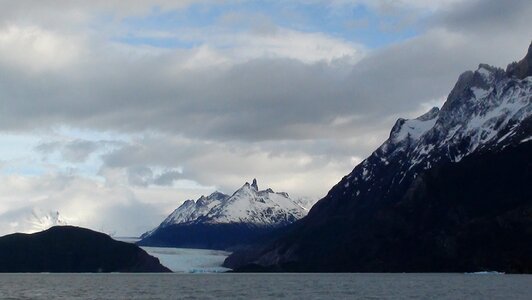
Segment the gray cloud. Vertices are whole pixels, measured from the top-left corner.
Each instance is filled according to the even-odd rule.
[[[93,154],[100,150],[107,148],[111,149],[115,147],[119,147],[123,145],[123,142],[117,141],[106,141],[102,140],[98,141],[94,141],[81,139],[76,139],[68,141],[55,140],[39,143],[35,148],[36,151],[44,155],[45,158],[55,153],[59,153],[63,160],[72,163],[84,163]]]
[[[234,142],[229,144],[224,142],[207,142],[196,139],[181,138],[163,135],[148,136],[133,140],[128,144],[102,155],[103,164],[102,175],[107,170],[123,170],[128,172],[129,182],[140,186],[168,184],[170,180],[191,180],[203,186],[211,186],[228,193],[241,186],[245,181],[255,177],[265,184],[277,190],[287,191],[293,194],[320,197],[333,184],[352,168],[362,158],[352,149],[369,149],[381,142],[372,132],[356,139],[339,142],[328,140],[246,142]]]
[[[120,187],[110,188],[78,176],[66,176],[59,174],[47,174],[49,175],[24,180],[22,186],[20,179],[12,176],[1,176],[3,184],[0,188],[3,196],[9,196],[9,200],[0,201],[0,235],[16,232],[29,232],[40,229],[33,224],[32,212],[36,209],[43,212],[59,211],[62,217],[68,224],[87,227],[111,234],[115,233],[132,236],[137,235],[156,226],[164,215],[166,215],[166,211],[176,204],[162,208],[152,204],[157,202],[158,195],[143,195],[144,201],[140,200],[135,189]]]
[[[62,151],[62,155],[65,160],[71,162],[84,162],[93,152],[97,150],[99,146],[97,143],[90,141],[77,140],[67,144]]]
[[[323,65],[309,65],[289,59],[259,60],[237,65],[228,70],[213,70],[192,72],[171,76],[164,74],[164,68],[156,60],[147,63],[106,66],[92,70],[80,66],[79,70],[95,71],[99,74],[57,74],[39,82],[32,81],[30,75],[11,73],[0,84],[2,88],[0,92],[7,111],[0,122],[0,126],[5,129],[28,129],[40,126],[63,124],[101,129],[125,130],[131,132],[150,129],[210,138],[260,140],[266,139],[307,138],[312,135],[300,129],[305,125],[327,123],[340,112],[353,112],[351,100],[340,94],[344,86],[331,67]],[[81,78],[77,82],[68,78]]]
[[[172,54],[130,61],[118,60],[110,64],[99,59],[48,75],[45,79],[37,81],[23,70],[8,70],[0,64],[6,75],[0,81],[0,103],[4,108],[0,122],[0,128],[7,130],[22,130],[63,124],[105,130],[136,132],[146,129],[209,139],[260,141],[354,136],[366,128],[375,126],[375,121],[406,114],[417,109],[420,104],[445,96],[460,73],[482,62],[499,64],[518,59],[525,48],[512,45],[501,47],[494,45],[508,38],[484,40],[443,29],[433,29],[425,35],[374,53],[353,66],[350,76],[343,75],[336,67],[322,63],[308,64],[288,59],[261,59],[237,64],[228,68],[214,68],[206,70],[191,70],[175,73],[170,66],[172,61],[180,58]],[[352,118],[340,128],[332,125],[337,117]],[[523,45],[528,43],[527,38],[522,35]]]
[[[147,187],[151,185],[164,186],[170,186],[177,180],[183,178],[183,176],[180,171],[174,170],[164,170],[156,174],[149,166],[128,166],[126,169],[129,184],[134,186]]]
[[[35,147],[35,150],[45,155],[47,155],[51,154],[55,152],[61,148],[61,143],[57,141],[52,141],[54,142],[45,142],[41,143]]]
[[[133,167],[129,167],[127,170],[128,178],[128,182],[133,185],[138,186],[147,186],[151,183],[153,176],[153,172],[149,167],[143,166],[135,166]]]
[[[170,186],[174,183],[173,182],[179,179],[183,178],[182,173],[178,171],[173,170],[169,170],[162,173],[158,175],[153,178],[153,183],[154,185],[163,186]]]
[[[504,34],[512,36],[517,31],[532,33],[530,26],[530,19],[532,15],[532,6],[528,0],[509,0],[505,1],[491,0],[473,0],[456,3],[446,10],[443,10],[435,16],[432,23],[437,26],[444,26],[454,31],[462,32],[473,32],[478,33],[483,32],[492,35]]]
[[[88,14],[77,15],[76,11],[86,11],[84,7],[68,7],[66,16],[58,16],[57,4],[29,11],[25,18],[20,6],[0,11],[0,89],[0,132],[20,132],[51,131],[58,126],[76,127],[125,135],[127,139],[111,144],[81,139],[48,141],[37,146],[36,150],[44,155],[59,154],[66,162],[79,163],[95,157],[101,158],[102,166],[98,175],[105,179],[105,184],[85,178],[51,179],[43,176],[23,182],[25,197],[15,197],[22,179],[10,177],[1,193],[18,201],[4,200],[0,202],[6,209],[29,199],[43,199],[51,207],[69,207],[66,213],[75,214],[89,206],[91,214],[84,218],[89,221],[105,209],[105,220],[99,217],[97,227],[120,221],[123,229],[131,224],[131,216],[149,212],[152,225],[163,209],[149,211],[149,205],[171,209],[187,198],[196,198],[205,188],[177,195],[182,190],[169,188],[183,180],[190,180],[204,187],[215,187],[230,193],[246,180],[256,177],[267,186],[294,194],[319,197],[386,138],[397,117],[412,117],[445,98],[460,73],[483,62],[500,66],[521,58],[530,42],[531,1],[486,1],[461,1],[437,10],[418,36],[384,48],[370,51],[357,63],[350,57],[336,57],[332,60],[310,61],[277,55],[236,59],[227,52],[259,50],[261,45],[248,48],[220,39],[215,45],[175,50],[126,45],[108,41],[116,32],[103,27],[101,36],[86,27]],[[267,37],[283,39],[283,30],[266,21],[243,38],[250,39]],[[146,8],[139,0],[133,13],[143,12]],[[101,2],[94,9],[113,10]],[[310,36],[321,42],[324,36]],[[166,197],[164,205],[157,201]],[[227,45],[219,50],[216,45]]]
[[[495,46],[509,39],[522,39],[526,45],[528,36],[517,30],[514,34],[495,35],[489,39],[470,31],[454,31],[442,22],[431,26],[426,33],[398,44],[372,52],[354,66],[347,62],[331,63],[307,63],[287,58],[266,58],[207,68],[182,69],[182,65],[200,50],[194,49],[180,52],[150,53],[142,57],[118,57],[118,52],[105,53],[91,47],[87,60],[51,73],[43,81],[31,81],[33,74],[18,69],[8,73],[0,83],[4,85],[0,92],[6,108],[5,117],[0,119],[0,126],[6,129],[24,129],[61,124],[130,133],[150,131],[161,133],[162,137],[127,144],[103,156],[104,167],[128,169],[131,184],[145,186],[167,181],[154,179],[154,174],[140,174],[136,168],[184,168],[183,177],[210,186],[221,186],[229,190],[246,178],[261,173],[273,182],[280,182],[291,173],[301,177],[304,172],[319,172],[330,163],[347,165],[328,169],[332,181],[351,168],[351,157],[364,157],[387,137],[390,128],[397,117],[413,117],[430,103],[441,101],[450,90],[459,74],[468,69],[474,69],[480,61],[501,66],[522,56],[527,46],[511,44],[500,47]],[[314,160],[311,167],[290,170],[291,164],[287,167],[275,164],[277,171],[263,166],[275,158],[283,157],[285,164],[292,158],[306,155]],[[310,183],[296,189],[300,192],[310,188]],[[316,190],[309,192],[315,195],[325,192]],[[252,165],[246,159],[259,161]],[[183,138],[171,139],[172,134]],[[244,165],[237,157],[244,157]],[[319,185],[324,191],[327,186]]]

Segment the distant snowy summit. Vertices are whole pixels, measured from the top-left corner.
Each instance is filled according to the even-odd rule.
[[[69,225],[67,221],[62,217],[59,211],[45,211],[35,208],[31,211],[31,215],[28,219],[28,221],[31,225],[31,232],[36,232],[46,230],[54,226],[62,226]]]
[[[203,196],[196,201],[190,200],[186,201],[164,220],[160,227],[164,227],[175,224],[200,223],[214,224],[235,223],[244,223],[256,226],[277,226],[289,224],[306,215],[308,208],[303,207],[300,203],[291,199],[287,193],[282,192],[276,193],[271,189],[259,190],[256,179],[254,179],[252,184],[246,183],[231,196],[216,191],[207,197]]]
[[[187,200],[175,210],[156,228],[142,235],[139,244],[146,246],[170,246],[196,248],[225,249],[250,242],[274,229],[288,225],[300,219],[306,215],[312,202],[307,199],[292,200],[288,194],[283,192],[275,192],[271,189],[260,190],[255,178],[251,184],[247,182],[239,189],[230,196],[220,192],[215,192],[208,196],[202,196],[196,200]]]
[[[69,225],[69,220],[63,217],[63,216],[58,210],[50,210],[39,207],[33,207],[29,206],[21,209],[16,210],[0,215],[0,235],[8,234],[16,232],[25,233],[33,233],[45,230],[51,227]]]

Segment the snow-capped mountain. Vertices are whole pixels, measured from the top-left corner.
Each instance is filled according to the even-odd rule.
[[[28,221],[31,225],[31,232],[35,232],[42,231],[54,226],[63,226],[68,225],[67,221],[62,217],[58,211],[52,211],[46,212],[36,208],[34,208],[31,213],[31,215],[28,219]]]
[[[188,200],[175,210],[161,223],[160,227],[178,224],[204,223],[209,224],[232,223],[244,223],[257,226],[278,226],[291,223],[298,219],[302,218],[306,213],[307,208],[303,207],[298,201],[293,201],[287,193],[281,192],[276,193],[271,189],[259,190],[256,179],[254,179],[252,184],[246,183],[231,196],[219,192],[215,192],[208,196],[201,196],[197,201]]]
[[[231,196],[227,198],[218,205],[214,206],[205,216],[198,220],[199,222],[210,223],[241,223],[252,224],[256,226],[280,226],[289,224],[303,217],[306,213],[305,208],[300,205],[291,199],[287,193],[281,192],[277,193],[270,189],[263,190],[259,190],[256,180],[254,179],[252,184],[246,183]]]
[[[250,231],[256,231],[260,233],[293,223],[307,214],[309,208],[302,205],[311,201],[292,200],[286,192],[275,192],[271,189],[260,190],[255,178],[251,184],[247,182],[230,196],[219,192],[215,192],[208,196],[202,196],[196,201],[190,200],[186,201],[169,215],[157,228],[142,235],[142,245],[161,245],[155,241],[162,231],[166,232],[168,228],[199,227],[204,227],[221,225],[230,228],[224,225],[234,226],[245,227]]]
[[[208,196],[201,196],[197,201],[191,200],[187,200],[180,206],[176,209],[162,222],[160,226],[164,227],[175,224],[181,224],[192,223],[204,218],[210,213],[213,208],[218,206],[227,200],[231,196],[229,196],[217,191]]]
[[[305,214],[308,213],[313,206],[319,199],[320,198],[308,197],[299,197],[291,199],[295,202],[295,203],[303,208],[306,212]]]
[[[468,155],[504,148],[509,145],[523,142],[530,138],[530,128],[524,121],[529,120],[532,113],[532,77],[521,78],[508,76],[504,70],[481,64],[475,72],[469,71],[462,74],[441,110],[436,107],[418,118],[409,120],[399,119],[392,129],[388,140],[350,174],[340,182],[346,194],[351,193],[353,199],[362,198],[374,195],[377,190],[386,193],[391,190],[382,190],[383,179],[389,176],[392,187],[404,181],[410,182],[420,173],[436,165],[448,162],[458,162]]]
[[[510,260],[517,257],[500,249],[479,249],[477,244],[457,244],[457,233],[475,240],[482,234],[495,245],[503,243],[503,237],[492,236],[476,227],[481,224],[495,232],[505,232],[506,237],[512,236],[511,224],[500,225],[506,220],[530,213],[526,208],[532,200],[530,183],[524,183],[530,175],[531,152],[527,150],[532,142],[532,43],[525,58],[519,62],[510,64],[506,71],[482,63],[476,71],[468,71],[459,76],[458,80],[441,109],[434,108],[422,116],[411,120],[399,119],[393,127],[388,140],[330,190],[292,230],[277,240],[264,245],[252,255],[234,255],[227,260],[228,266],[233,268],[249,263],[279,270],[292,269],[302,270],[387,271],[467,270],[466,264],[480,263],[480,258],[473,262],[470,251],[476,251],[492,259],[491,266],[506,254]],[[448,261],[448,265],[430,269],[430,261],[424,262],[430,251],[441,252],[441,261]],[[462,258],[471,260],[458,263],[454,255],[460,251],[467,251]],[[507,242],[522,246],[520,240],[532,238],[529,234]],[[529,218],[522,225],[532,231],[532,223]],[[500,265],[510,270],[517,267],[501,261]],[[532,252],[532,246],[528,244],[523,247]],[[315,242],[317,236],[321,237],[321,242]],[[492,258],[490,253],[500,253]]]
[[[458,162],[471,154],[492,151],[531,140],[532,88],[531,65],[526,73],[521,72],[519,77],[513,73],[516,66],[521,66],[532,57],[532,48],[529,48],[528,55],[521,62],[510,65],[507,71],[481,63],[476,71],[467,71],[460,75],[458,80],[441,109],[434,108],[418,118],[409,120],[399,119],[392,128],[389,139],[370,156],[359,165],[334,188],[335,193],[340,191],[353,201],[360,199],[380,199],[405,192],[411,182],[421,173],[437,165],[452,162]],[[324,200],[321,206],[327,206]]]
[[[0,215],[0,235],[8,234],[16,232],[23,233],[33,233],[45,230],[54,226],[70,225],[70,220],[64,217],[59,211],[36,207],[29,206],[14,210]]]

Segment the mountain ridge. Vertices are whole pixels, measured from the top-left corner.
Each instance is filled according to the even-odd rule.
[[[441,109],[434,108],[416,119],[399,119],[393,127],[387,140],[367,158],[330,190],[328,194],[313,207],[307,216],[273,239],[258,245],[254,249],[235,253],[226,260],[226,266],[231,268],[266,269],[282,271],[335,271],[334,267],[344,271],[387,271],[416,270],[413,266],[395,269],[380,265],[366,265],[344,253],[349,249],[361,256],[368,256],[368,262],[375,247],[388,247],[389,256],[401,260],[405,254],[391,249],[382,242],[388,237],[393,240],[393,226],[388,233],[368,225],[379,226],[391,221],[385,217],[404,219],[397,226],[397,231],[405,228],[416,219],[404,220],[406,216],[393,214],[393,207],[402,201],[415,190],[418,183],[430,172],[450,163],[460,165],[463,159],[473,156],[482,161],[482,156],[513,149],[528,147],[532,132],[532,76],[521,76],[523,72],[514,73],[512,66],[506,71],[483,64],[475,71],[467,71],[461,74]],[[333,267],[329,268],[322,264],[326,258],[321,258],[315,253],[325,253]],[[520,189],[522,186],[512,186],[510,181],[500,189]],[[494,206],[504,199],[487,196]],[[530,47],[527,55],[518,65],[523,65],[530,60]],[[530,157],[525,151],[521,158],[530,165]],[[335,254],[347,261],[343,267]],[[369,242],[367,248],[360,248],[357,244]],[[401,241],[388,242],[400,248]],[[526,177],[526,170],[515,176]],[[464,186],[475,186],[473,182],[465,182]],[[387,256],[381,253],[380,260],[387,260]],[[441,197],[438,193],[432,192],[433,197]],[[359,219],[367,220],[367,224],[361,223]],[[423,202],[418,200],[417,204],[423,206]],[[484,174],[477,174],[478,180]],[[319,238],[327,242],[320,243]],[[382,222],[374,222],[381,218]]]
[[[139,244],[146,246],[173,246],[224,249],[246,243],[277,228],[290,224],[303,217],[309,211],[302,206],[302,201],[292,200],[286,192],[275,192],[270,188],[260,191],[257,182],[254,178],[252,183],[247,182],[230,196],[217,191],[208,196],[202,196],[196,200],[188,200],[176,209],[156,228],[142,235]]]

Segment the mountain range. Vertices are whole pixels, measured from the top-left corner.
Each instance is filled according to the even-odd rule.
[[[509,65],[506,70],[482,64],[474,71],[462,73],[441,109],[434,108],[414,120],[399,119],[393,127],[389,137],[381,146],[336,185],[314,206],[306,217],[248,249],[237,251],[226,260],[225,266],[242,271],[329,271],[370,272],[469,272],[486,270],[532,273],[532,43],[524,59]]]
[[[208,196],[202,196],[196,200],[188,200],[176,209],[156,228],[142,235],[141,240],[138,244],[144,246],[165,246],[216,249],[226,249],[247,244],[276,229],[290,224],[303,217],[307,214],[308,208],[303,206],[309,201],[301,200],[292,200],[286,192],[275,192],[271,189],[260,190],[255,178],[251,184],[247,182],[230,196],[219,192],[215,192]]]

